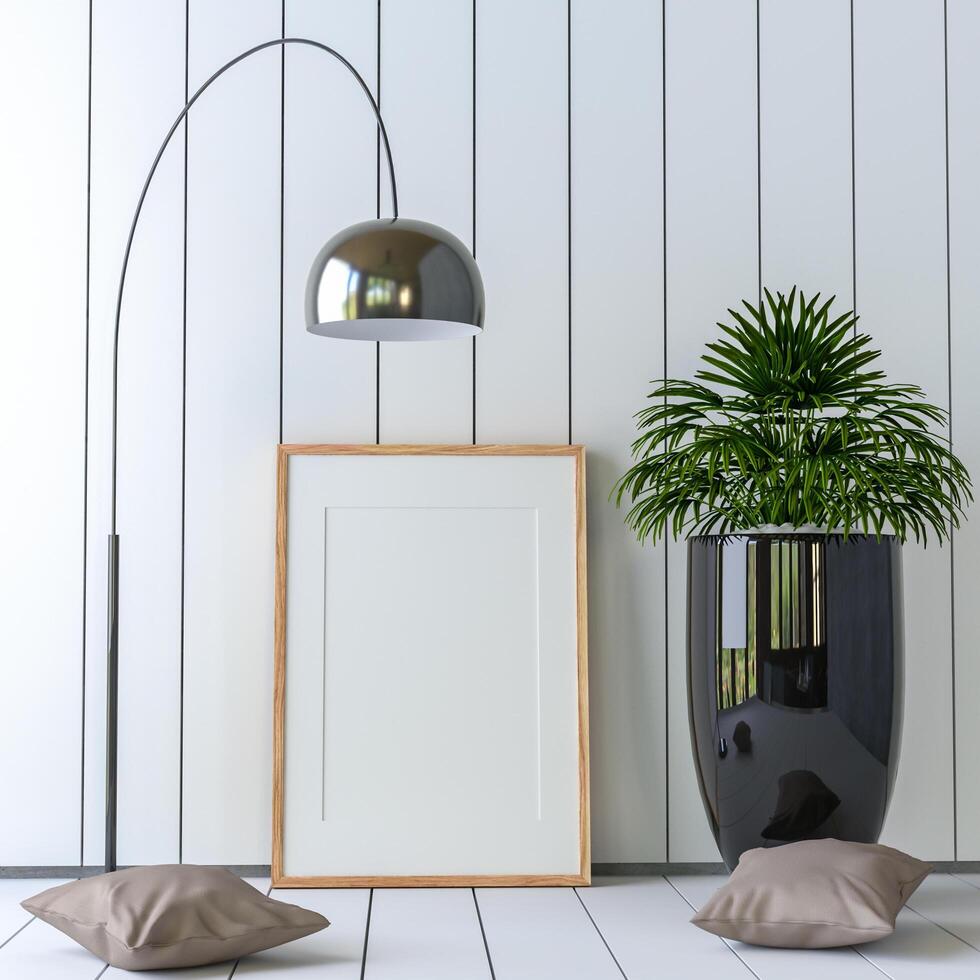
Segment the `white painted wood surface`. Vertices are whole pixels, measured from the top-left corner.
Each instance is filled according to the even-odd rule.
[[[83,526],[86,105],[87,13],[79,4],[61,2],[49,4],[5,4],[0,15],[0,28],[8,47],[0,69],[0,128],[5,136],[0,161],[0,212],[6,232],[0,231],[0,284],[3,296],[3,324],[0,335],[0,443],[6,475],[0,483],[4,572],[0,587],[0,654],[6,706],[0,716],[0,779],[10,795],[0,814],[0,834],[5,862],[18,864],[73,863],[79,855]],[[57,728],[39,737],[38,719],[59,718]]]
[[[716,321],[726,319],[726,308],[758,295],[755,3],[750,0],[717,0],[696,4],[670,0],[666,15],[667,276],[666,367],[668,377],[692,377],[705,343],[717,333]],[[718,853],[704,814],[692,759],[688,724],[686,674],[686,544],[667,542],[668,685],[666,691],[669,749],[668,861],[718,861]]]
[[[285,173],[283,309],[283,440],[289,442],[374,442],[376,433],[376,345],[325,339],[306,333],[303,301],[311,261],[329,237],[349,225],[376,217],[376,127],[369,103],[348,70],[324,52],[292,45],[286,55]],[[365,0],[285,0],[286,30],[290,36],[308,37],[335,48],[355,65],[374,92],[377,72],[377,3]]]
[[[591,889],[493,889],[473,890],[368,890],[274,890],[271,897],[321,912],[332,924],[315,935],[240,960],[189,970],[186,975],[201,980],[223,980],[230,975],[269,978],[287,974],[300,980],[323,976],[349,980],[364,980],[485,980],[492,975],[502,980],[619,980],[652,980],[663,976],[821,980],[829,974],[845,980],[885,976],[900,980],[939,977],[974,977],[980,967],[980,952],[975,948],[980,910],[980,875],[973,884],[938,873],[925,881],[898,919],[895,934],[882,941],[853,948],[817,951],[768,949],[719,939],[689,924],[691,912],[725,881],[724,876],[675,876],[669,882],[662,878],[598,879]],[[94,980],[98,976],[122,978],[124,972],[109,969],[62,934],[37,920],[0,946],[0,975],[27,980]],[[0,883],[0,922],[4,922],[24,885],[40,891],[57,881]]]
[[[666,860],[666,746],[664,738],[665,567],[663,546],[639,548],[608,495],[630,463],[629,447],[635,436],[633,414],[642,408],[652,379],[663,375],[662,262],[662,190],[653,173],[662,157],[661,119],[660,6],[628,0],[599,4],[578,1],[572,4],[572,344],[572,439],[588,444],[588,512],[590,591],[590,710],[592,739],[593,857],[596,862]],[[637,283],[643,285],[643,309],[636,308]]]
[[[948,406],[946,315],[943,6],[906,1],[860,0],[855,5],[856,249],[858,325],[884,352],[880,363],[892,382],[918,382],[935,405]],[[904,737],[892,804],[882,836],[883,842],[932,860],[953,860],[953,808],[950,548],[930,545],[926,550],[911,543],[904,548],[905,618],[905,700]]]
[[[432,980],[490,980],[491,976],[472,889],[378,889],[374,892],[365,975],[374,980],[416,980],[422,976]],[[438,949],[438,956],[432,956],[433,949]]]
[[[502,980],[620,980],[622,975],[607,947],[591,922],[574,889],[535,888],[531,889],[477,889],[476,893],[495,975]]]
[[[274,512],[274,450],[279,428],[280,57],[267,50],[249,59],[217,83],[196,108],[189,135],[188,239],[186,524],[183,859],[205,863],[261,863],[270,853],[271,729],[273,530],[267,516]],[[280,10],[260,0],[247,2],[192,3],[189,71],[192,88],[239,51],[281,33]]]
[[[578,874],[580,870],[575,527],[575,460],[570,456],[363,456],[297,455],[289,457],[287,542],[284,875]]]
[[[474,5],[453,0],[418,0],[412,3],[382,4],[381,53],[381,87],[382,109],[389,132],[397,175],[401,215],[439,224],[472,248],[473,158],[472,134],[473,110],[472,20]],[[380,442],[401,442],[468,443],[472,440],[473,338],[437,343],[389,343],[380,345]],[[381,160],[382,216],[391,215],[386,166]],[[428,25],[423,32],[416,29],[420,21]]]
[[[980,890],[952,875],[935,874],[926,879],[909,900],[909,907],[930,921],[958,937],[980,951]]]
[[[579,895],[626,976],[633,980],[657,980],[665,976],[688,977],[709,976],[722,980],[750,977],[752,973],[731,951],[721,939],[690,926],[691,907],[679,891],[664,878],[641,878],[597,879],[592,887],[579,889]]]
[[[796,284],[808,297],[819,291],[826,300],[836,294],[840,313],[851,308],[852,288],[850,82],[850,0],[761,0],[759,12],[760,41],[761,239],[763,284],[774,291],[787,292]]]
[[[476,253],[489,299],[484,333],[476,340],[477,443],[533,442],[554,443],[568,440],[568,360],[567,189],[567,5],[565,0],[544,0],[530,5],[520,0],[496,0],[477,4],[476,105],[477,214]]]
[[[4,943],[33,917],[21,907],[19,903],[49,888],[65,883],[66,879],[0,879],[0,944]]]
[[[334,980],[360,980],[370,892],[362,889],[322,890],[297,889],[275,889],[270,897],[316,911],[325,916],[331,923],[327,929],[298,941],[241,959],[235,973],[235,977],[276,978],[286,975],[293,980],[321,980],[324,976]]]
[[[180,519],[183,292],[183,135],[177,133],[149,190],[131,256],[120,324],[118,471],[118,529],[120,536],[118,859],[124,863],[177,861],[179,844],[180,638]],[[109,530],[109,445],[112,339],[119,276],[127,236],[138,198],[158,146],[184,103],[185,10],[162,1],[137,7],[118,0],[105,0],[93,6],[92,45],[91,303],[89,357],[88,566],[86,678],[85,864],[103,861],[107,534]],[[133,39],[131,44],[119,44],[120,35]]]
[[[953,448],[977,479],[980,469],[980,434],[975,423],[980,414],[980,393],[977,388],[975,365],[980,364],[980,283],[975,272],[980,266],[980,185],[976,179],[980,164],[980,69],[975,53],[980,45],[980,6],[968,0],[953,0],[948,4],[949,218],[950,329]],[[980,853],[980,760],[972,749],[980,740],[980,721],[977,717],[974,692],[980,689],[980,604],[975,600],[976,584],[980,579],[980,521],[970,520],[954,535],[954,626],[956,722],[954,737],[956,747],[957,830],[956,855],[970,860]],[[980,512],[975,504],[970,513],[972,519]]]
[[[61,932],[37,919],[32,919],[28,925],[0,949],[0,968],[4,975],[19,980],[94,980],[103,973],[105,964]]]
[[[0,769],[25,806],[0,817],[0,860],[7,865],[74,862],[83,822],[86,864],[102,860],[109,333],[125,230],[148,163],[183,96],[183,4],[93,2],[91,243],[84,805],[81,798],[81,582],[87,26],[86,8],[11,0],[2,15],[7,35],[3,227],[4,317],[3,444],[18,466],[2,492],[19,519],[5,527],[4,676],[12,692],[0,742]],[[567,438],[569,368],[573,436],[594,445],[593,502],[622,464],[635,390],[659,372],[661,265],[658,5],[625,0],[604,6],[574,1],[571,12],[572,267],[571,358],[567,340],[567,5],[507,2],[476,4],[476,188],[478,253],[488,290],[488,334],[477,343],[477,438],[528,441]],[[278,54],[272,51],[223,79],[192,114],[197,156],[191,155],[188,547],[190,664],[185,694],[187,858],[268,861],[269,641],[271,564],[260,554],[272,536],[271,450],[278,437]],[[757,162],[761,167],[762,274],[773,284],[798,278],[847,296],[849,127],[849,10],[844,0],[760,0],[761,161],[756,161],[755,3],[667,2],[667,370],[687,374],[726,304],[751,293],[757,272]],[[942,4],[854,0],[858,307],[896,377],[922,381],[933,400],[945,400],[951,368],[955,448],[977,470],[975,386],[977,291],[976,5],[948,2],[951,366],[945,356],[945,171]],[[120,476],[123,581],[120,858],[173,860],[179,848],[180,699],[176,538],[181,309],[182,141],[179,134],[154,184],[135,246],[123,323]],[[693,779],[684,702],[684,556],[677,545],[660,580],[657,557],[630,542],[613,511],[593,509],[593,711],[596,857],[616,862],[660,859],[715,858]],[[377,430],[376,348],[306,335],[301,296],[311,256],[330,233],[376,214],[376,127],[352,78],[323,54],[292,48],[286,57],[283,435],[290,441],[374,441]],[[975,544],[968,524],[955,547],[956,635],[949,626],[949,550],[909,551],[908,708],[901,770],[886,837],[927,858],[980,858],[973,691],[976,687]],[[472,4],[430,0],[423,6],[381,2],[382,83],[406,213],[437,219],[467,238],[467,195],[472,189],[472,38],[465,35]],[[473,375],[465,354],[441,346],[382,356],[382,439],[470,438],[458,414]],[[286,31],[334,44],[376,85],[379,11],[375,0],[285,0]],[[281,31],[280,0],[191,5],[193,82],[225,56]],[[60,720],[29,762],[20,746],[42,708]],[[669,571],[670,690],[659,661]],[[952,641],[957,649],[957,772],[953,774]],[[218,580],[208,549],[237,558]],[[623,275],[638,276],[636,301],[613,286]],[[211,440],[232,454],[223,463],[208,456]],[[666,824],[668,742],[671,824]]]
[[[980,971],[980,954],[964,941],[909,909],[904,909],[899,913],[895,931],[891,936],[861,948],[864,955],[892,980],[919,980],[927,975],[945,979],[976,977]]]

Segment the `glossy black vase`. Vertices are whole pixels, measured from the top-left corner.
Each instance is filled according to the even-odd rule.
[[[897,539],[800,533],[780,534],[748,533],[725,537],[699,536],[688,541],[688,692],[692,745],[705,809],[725,864],[732,869],[743,851],[805,839],[829,837],[855,841],[875,842],[881,831],[897,767],[903,704],[902,549]]]

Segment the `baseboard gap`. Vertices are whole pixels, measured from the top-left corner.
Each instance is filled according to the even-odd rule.
[[[593,863],[592,874],[594,878],[609,877],[706,875],[727,873],[724,864],[720,862],[630,862],[626,863]],[[0,878],[46,879],[91,877],[103,873],[103,866],[0,866]],[[980,874],[980,861],[934,861],[930,862],[938,873]],[[223,868],[242,877],[253,878],[269,878],[271,873],[270,865],[209,865]]]
[[[104,866],[82,866],[68,865],[66,866],[0,866],[0,878],[46,878],[50,879],[63,878],[79,878],[96,876],[104,872]],[[211,867],[224,868],[241,877],[256,878],[266,878],[271,876],[270,865],[207,865]],[[120,865],[118,870],[125,870],[126,866]]]

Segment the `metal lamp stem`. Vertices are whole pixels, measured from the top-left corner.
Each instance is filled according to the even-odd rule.
[[[386,157],[390,180],[393,217],[398,218],[397,188],[389,140],[379,107],[365,80],[349,61],[333,48],[309,38],[289,37],[269,40],[244,51],[214,72],[192,95],[174,121],[157,152],[141,190],[130,227],[122,262],[115,309],[112,369],[110,531],[108,546],[108,640],[107,665],[106,740],[105,871],[116,870],[117,812],[118,686],[119,541],[116,519],[117,511],[118,357],[121,310],[127,271],[136,229],[148,190],[162,157],[174,134],[197,100],[218,78],[238,63],[264,49],[294,44],[312,47],[332,56],[347,68],[356,80],[371,106],[377,121]]]
[[[105,867],[108,872],[116,869],[117,787],[118,702],[118,607],[119,585],[119,536],[113,532],[108,539],[108,610],[107,621],[108,641],[106,719],[106,767],[107,773],[105,811]]]

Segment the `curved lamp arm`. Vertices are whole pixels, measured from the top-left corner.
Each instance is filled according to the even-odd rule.
[[[254,54],[268,48],[296,44],[316,48],[330,55],[346,67],[354,77],[368,100],[376,118],[384,148],[390,178],[393,216],[398,217],[397,188],[388,135],[377,103],[364,79],[349,61],[333,48],[312,39],[296,37],[284,37],[270,40],[246,50],[215,71],[192,95],[174,121],[157,152],[141,190],[129,231],[122,262],[114,316],[111,406],[111,513],[108,558],[108,629],[106,722],[107,728],[106,757],[105,866],[106,872],[116,869],[118,701],[118,620],[119,540],[116,531],[118,395],[118,358],[121,309],[127,271],[136,229],[148,190],[161,159],[174,134],[197,100],[217,79],[234,66]]]
[[[388,135],[379,107],[366,82],[350,61],[333,48],[312,39],[297,37],[286,37],[266,41],[241,53],[214,72],[191,96],[172,124],[156,154],[142,188],[130,227],[122,263],[115,310],[112,379],[112,428],[111,451],[112,464],[111,487],[111,534],[116,534],[116,463],[118,371],[118,355],[121,309],[127,271],[136,229],[148,190],[163,155],[177,129],[201,95],[220,77],[237,64],[258,52],[268,48],[293,44],[304,45],[318,49],[330,55],[343,64],[354,77],[368,100],[376,118],[384,148],[391,185],[393,218],[398,218],[398,207],[396,181]]]

